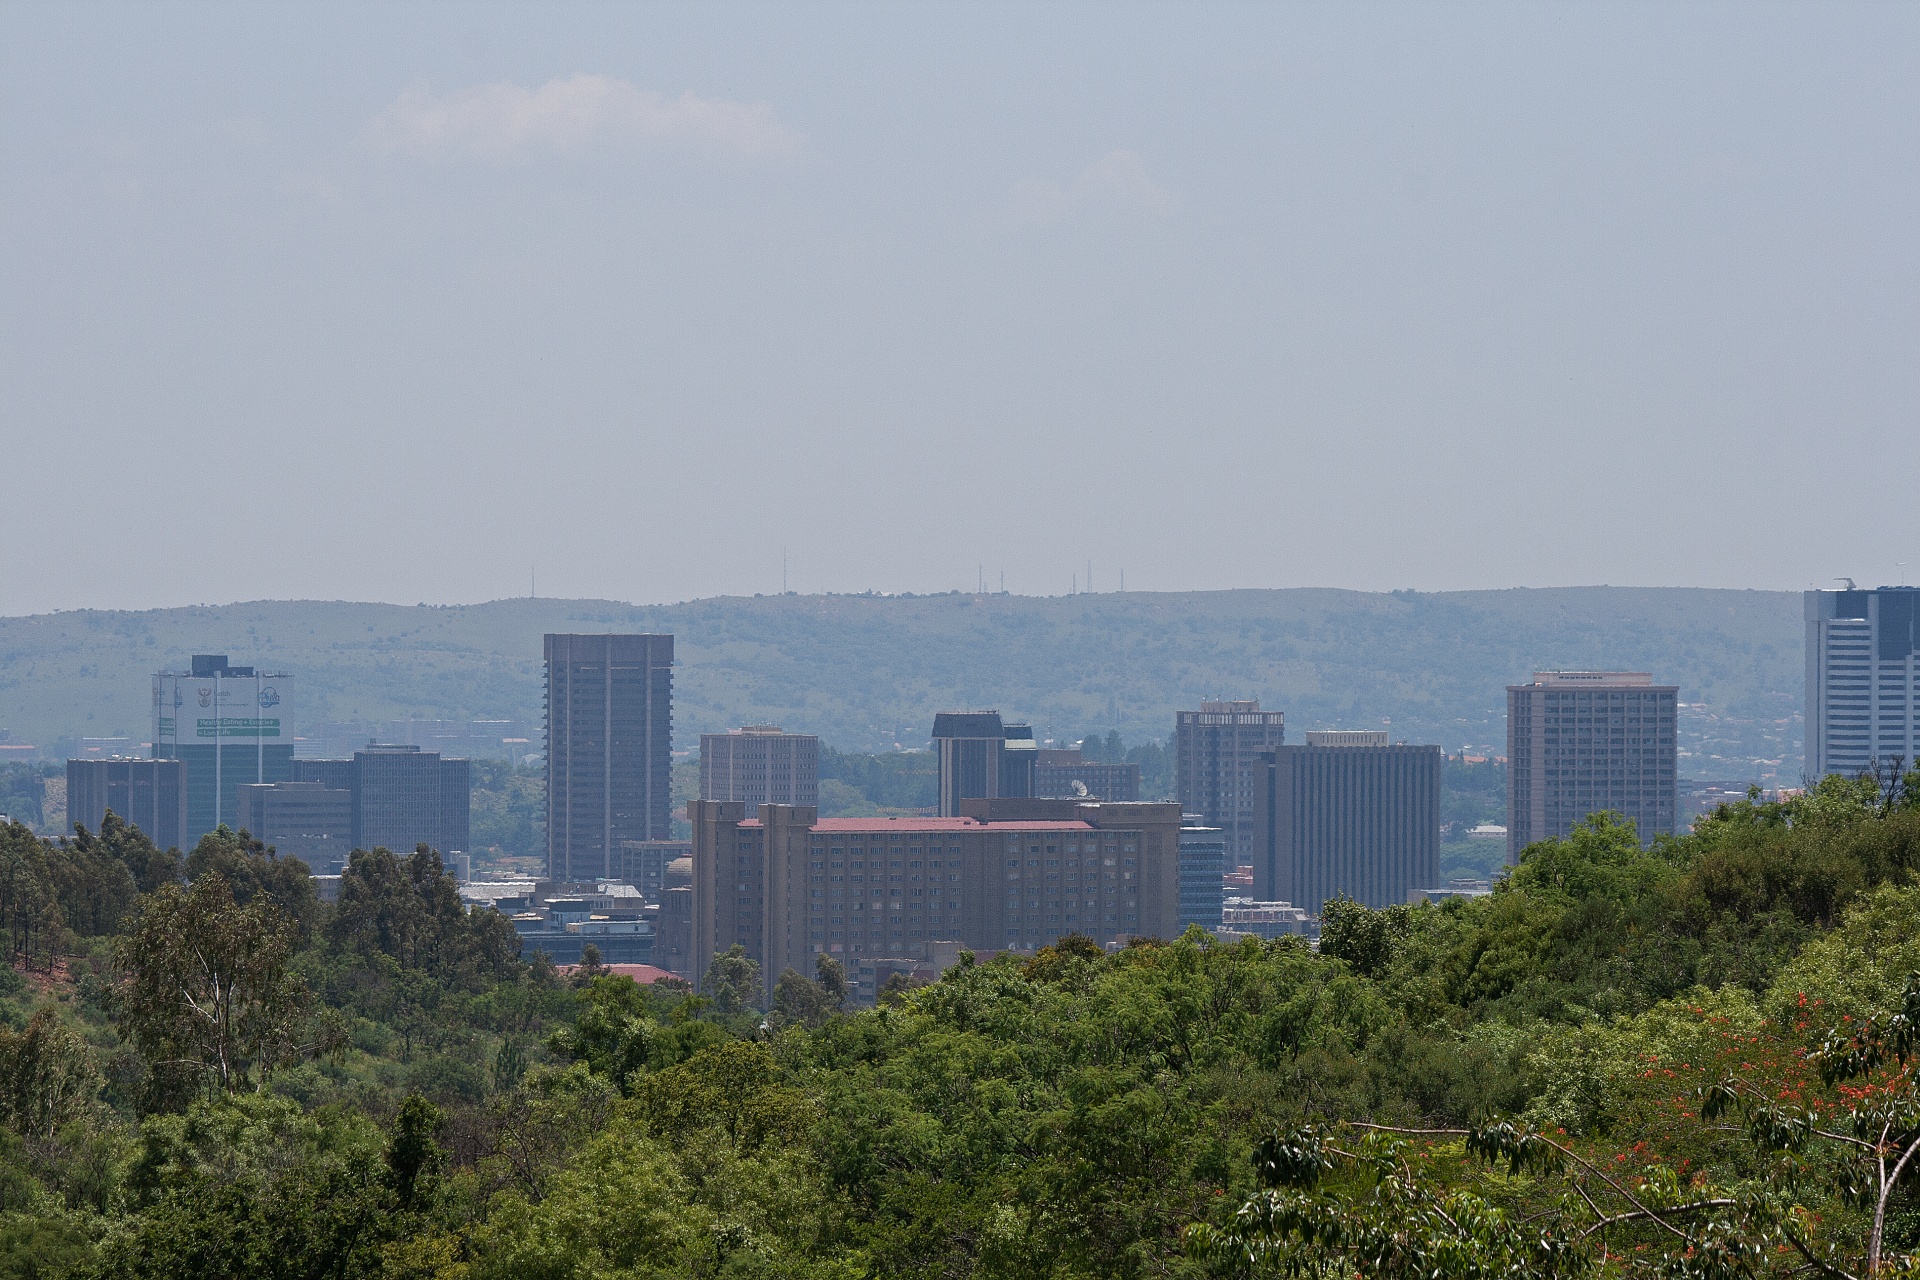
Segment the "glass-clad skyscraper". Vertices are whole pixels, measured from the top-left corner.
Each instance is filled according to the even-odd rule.
[[[1854,589],[1807,591],[1803,597],[1806,632],[1806,775],[1813,780],[1834,772],[1852,776],[1873,768],[1909,764],[1920,754],[1920,723],[1916,723],[1916,695],[1920,693],[1920,588],[1907,586]]]

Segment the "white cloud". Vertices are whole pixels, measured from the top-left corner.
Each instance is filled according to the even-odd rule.
[[[1101,205],[1127,207],[1158,215],[1172,213],[1179,203],[1176,197],[1151,179],[1141,156],[1132,150],[1115,149],[1088,166],[1066,184],[1035,180],[1020,184],[1009,197],[1002,219],[1012,224],[1045,225],[1060,222],[1086,207]]]
[[[778,157],[796,153],[801,142],[766,105],[699,97],[687,91],[674,99],[609,76],[581,73],[530,89],[507,83],[487,84],[438,96],[424,86],[411,87],[368,125],[368,140],[376,149],[430,156],[457,154],[504,160],[544,152],[579,153],[601,144],[635,144],[683,148],[737,157]]]

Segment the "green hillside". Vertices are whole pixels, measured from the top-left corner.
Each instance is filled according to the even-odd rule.
[[[937,709],[991,705],[1060,739],[1116,729],[1132,742],[1169,735],[1175,709],[1209,697],[1253,696],[1289,712],[1289,728],[1384,726],[1410,741],[1499,746],[1504,739],[1504,686],[1537,668],[1645,669],[1682,687],[1684,776],[1799,779],[1801,764],[1802,639],[1798,596],[1780,592],[1592,587],[1423,594],[1314,589],[1025,597],[991,595],[722,597],[660,607],[529,598],[450,608],[294,600],[133,612],[77,611],[0,620],[0,722],[16,741],[52,745],[64,736],[148,735],[149,673],[212,651],[296,673],[295,722],[508,716],[538,723],[543,631],[659,630],[677,635],[677,740],[754,720],[816,733],[846,751],[922,745]]]

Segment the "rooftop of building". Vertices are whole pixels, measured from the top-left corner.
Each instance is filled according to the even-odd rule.
[[[1542,686],[1571,686],[1594,685],[1648,687],[1653,683],[1651,673],[1642,672],[1609,671],[1546,671],[1533,673],[1532,684]]]
[[[1384,730],[1311,730],[1306,733],[1306,744],[1310,746],[1339,747],[1382,747],[1390,745],[1389,732]]]
[[[936,713],[931,737],[939,738],[1005,738],[1005,726],[998,710],[976,710]]]
[[[980,831],[1007,832],[1079,832],[1097,830],[1090,823],[1076,820],[1034,821],[983,821],[969,817],[914,817],[910,818],[830,818],[817,820],[810,829],[825,834],[860,834],[898,832],[957,832]],[[738,825],[747,828],[760,828],[759,819],[747,819]]]
[[[164,676],[174,676],[192,679],[237,678],[254,679],[291,679],[290,673],[263,670],[251,665],[232,665],[225,654],[196,654],[191,656],[190,668],[184,671],[162,671],[156,674]]]

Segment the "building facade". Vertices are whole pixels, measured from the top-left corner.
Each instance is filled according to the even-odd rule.
[[[1677,686],[1655,686],[1650,674],[1625,672],[1536,672],[1530,684],[1508,686],[1508,865],[1517,865],[1520,851],[1536,841],[1562,837],[1592,813],[1610,811],[1634,821],[1643,842],[1675,831],[1677,807]]]
[[[279,856],[301,859],[314,874],[337,874],[347,861],[354,846],[352,793],[348,790],[330,788],[318,782],[285,781],[274,783],[249,784],[240,788],[241,823],[250,834],[274,849]]]
[[[97,834],[108,810],[140,830],[160,849],[188,847],[186,836],[186,764],[179,759],[78,759],[67,761],[67,817],[69,828],[76,822]]]
[[[1281,746],[1264,755],[1258,854],[1254,863],[1254,896],[1263,901],[1284,901],[1317,916],[1327,901],[1343,896],[1374,908],[1406,902],[1410,891],[1438,883],[1441,753],[1439,746],[1389,745],[1384,733],[1308,733],[1306,745]]]
[[[777,725],[752,725],[726,733],[701,735],[700,790],[701,799],[741,803],[753,808],[765,803],[812,807],[818,804],[819,739],[812,735],[786,733]]]
[[[545,637],[548,877],[553,881],[578,884],[617,876],[622,841],[666,840],[672,833],[671,766],[673,636],[667,635],[550,634]]]
[[[945,817],[961,816],[963,803],[976,799],[1029,798],[1034,796],[1037,747],[1030,725],[1004,723],[998,711],[973,711],[936,714],[932,736],[939,764],[938,815]]]
[[[1141,769],[1137,763],[1107,763],[1087,760],[1080,749],[1060,750],[1041,749],[1036,754],[1034,793],[1037,797],[1111,800],[1117,802],[1135,802],[1140,799]]]
[[[1137,936],[1177,936],[1179,809],[1173,804],[1096,804],[1051,800],[970,800],[968,815],[909,819],[818,819],[814,809],[765,804],[752,817],[740,803],[697,801],[688,806],[694,834],[691,965],[702,972],[710,957],[738,942],[759,962],[768,991],[785,968],[812,974],[815,954],[826,952],[849,964],[878,957],[928,958],[937,942],[984,950],[1031,950],[1075,931],[1105,944]]]
[[[1175,735],[1177,797],[1185,812],[1199,815],[1205,824],[1222,830],[1230,867],[1253,864],[1259,831],[1256,809],[1263,775],[1261,756],[1284,743],[1284,712],[1262,712],[1257,700],[1203,702],[1200,710],[1177,712]]]
[[[350,839],[352,848],[369,850],[378,847],[405,855],[424,843],[450,861],[453,854],[470,851],[471,763],[463,758],[447,758],[415,746],[399,744],[368,744],[347,760],[293,760],[293,780],[348,794],[350,801]]]
[[[676,859],[691,858],[692,848],[690,841],[626,841],[622,843],[620,873],[616,879],[637,889],[648,902],[659,903],[669,883],[668,869]]]
[[[1809,591],[1803,596],[1806,637],[1806,772],[1814,781],[1834,772],[1852,777],[1866,771],[1920,758],[1920,588],[1901,586],[1865,590]]]
[[[1221,831],[1201,824],[1194,815],[1188,815],[1179,835],[1179,924],[1181,931],[1194,924],[1210,932],[1218,931],[1222,922],[1226,847]]]
[[[153,758],[181,760],[187,765],[186,845],[223,824],[236,825],[238,817],[238,787],[254,783],[282,781],[291,778],[293,739],[288,702],[292,689],[292,676],[229,663],[226,655],[193,655],[188,672],[157,672],[152,680]]]
[[[445,856],[468,850],[471,777],[468,759],[447,759],[413,745],[370,745],[355,753],[350,773],[355,847],[366,849],[381,847],[406,854],[422,843]]]

